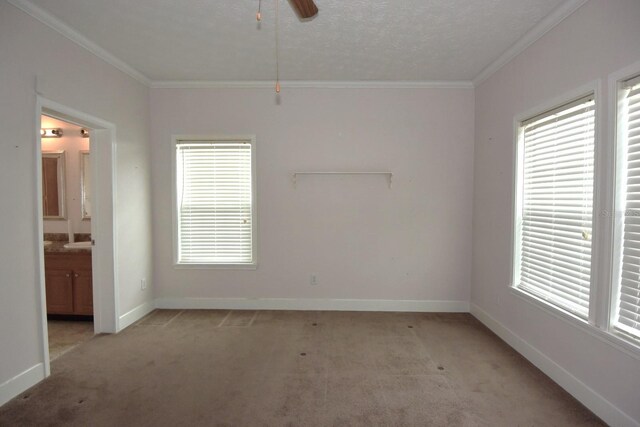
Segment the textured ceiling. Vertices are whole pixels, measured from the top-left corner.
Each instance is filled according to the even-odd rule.
[[[152,80],[191,80],[224,81],[273,79],[275,74],[274,45],[274,19],[275,1],[280,1],[281,19],[280,36],[281,58],[280,62],[281,80],[352,81],[438,81],[471,80],[543,18],[566,1],[564,0],[315,0],[321,12],[312,20],[301,23],[286,0],[264,0],[262,6],[263,21],[259,25],[255,20],[258,0],[30,0],[34,3]]]

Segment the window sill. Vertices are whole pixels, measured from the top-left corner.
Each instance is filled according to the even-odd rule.
[[[247,270],[257,270],[257,263],[249,264],[192,264],[174,263],[174,269],[185,269],[208,270]]]
[[[613,331],[607,331],[600,329],[583,319],[552,305],[540,298],[516,287],[511,286],[510,289],[512,294],[519,298],[549,314],[577,328],[599,340],[615,348],[636,359],[640,360],[640,342],[632,340],[634,338],[627,338]]]

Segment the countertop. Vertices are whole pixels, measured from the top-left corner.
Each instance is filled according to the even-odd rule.
[[[92,253],[91,248],[65,248],[64,245],[69,242],[63,241],[54,241],[49,245],[44,247],[44,254],[67,253],[77,253],[86,254],[90,255]]]
[[[44,241],[48,241],[52,243],[44,247],[44,254],[58,254],[71,253],[86,254],[90,255],[92,253],[91,248],[65,248],[64,245],[68,243],[68,235],[61,233],[44,233]],[[84,233],[77,233],[73,235],[76,242],[85,241],[91,241],[91,235]]]

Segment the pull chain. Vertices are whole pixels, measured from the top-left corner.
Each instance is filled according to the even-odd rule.
[[[276,65],[276,85],[275,87],[276,93],[280,93],[279,69],[279,0],[275,0],[276,5],[275,39],[275,43],[276,49],[275,47]]]
[[[256,19],[259,23],[261,20],[261,0],[258,0],[258,10],[256,15]]]

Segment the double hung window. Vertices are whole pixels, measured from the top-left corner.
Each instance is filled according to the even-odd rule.
[[[175,174],[175,193],[176,265],[201,265],[231,267],[255,266],[255,221],[254,142],[251,138],[241,139],[201,139],[176,139],[174,144]]]
[[[614,305],[612,319],[612,325],[618,331],[629,334],[637,339],[640,339],[640,76],[623,82],[619,99],[618,120],[618,172],[617,205],[619,209],[621,220],[618,225],[616,244],[618,256],[616,260],[615,271]]]
[[[515,253],[515,269],[514,286],[576,316],[587,319],[590,301],[594,172],[594,140],[595,104],[593,95],[588,95],[520,122],[519,131]]]

